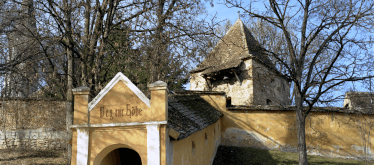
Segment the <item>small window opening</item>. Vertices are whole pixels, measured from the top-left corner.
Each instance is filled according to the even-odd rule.
[[[226,102],[226,106],[230,106],[231,104],[231,97],[227,97]]]
[[[270,99],[266,99],[266,105],[271,105],[271,100]]]
[[[208,137],[206,131],[205,133],[205,140],[204,141],[206,146],[208,143]]]
[[[215,127],[214,130],[214,140],[216,138],[215,133]]]
[[[195,155],[196,151],[196,147],[194,142],[192,140],[192,154]]]

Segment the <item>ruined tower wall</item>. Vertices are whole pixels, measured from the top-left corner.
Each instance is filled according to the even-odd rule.
[[[190,83],[190,90],[205,91],[209,91],[208,85],[206,81],[202,76],[201,72],[199,72],[191,74]]]
[[[253,79],[253,92],[254,98],[253,105],[289,105],[291,104],[290,99],[290,85],[287,81],[287,80],[283,78],[276,75],[266,67],[263,65],[254,60],[253,63],[254,78]]]
[[[192,73],[190,83],[191,85],[190,90],[194,90],[207,91],[211,90],[214,91],[222,91],[226,92],[227,97],[231,97],[231,104],[234,105],[290,105],[290,85],[285,79],[280,77],[276,75],[263,65],[252,59],[247,59],[239,66],[240,74],[238,76],[241,81],[241,84],[235,76],[227,80],[220,80],[211,82],[211,88],[210,90],[207,81],[202,77],[201,72],[193,74]]]
[[[231,98],[231,104],[234,105],[249,105],[253,104],[253,81],[252,74],[253,76],[252,69],[252,59],[250,59],[245,61],[239,66],[239,70],[242,72],[238,76],[241,81],[241,85],[240,83],[235,76],[227,80],[220,80],[212,83],[212,87],[213,85],[212,91],[222,91],[226,92],[226,96]]]
[[[238,67],[241,72],[238,76],[242,82],[239,82],[235,76],[227,80],[220,80],[211,82],[211,91],[222,91],[226,92],[226,96],[231,98],[231,105],[251,105],[253,101],[253,90],[252,67],[252,59],[250,59],[245,61]],[[202,77],[201,73],[196,73],[191,75],[190,84],[190,90],[210,91],[207,81]]]

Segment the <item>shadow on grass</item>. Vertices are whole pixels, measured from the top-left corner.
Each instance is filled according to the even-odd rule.
[[[67,164],[62,164],[60,163],[61,164],[56,163],[58,164],[54,163],[34,163],[29,165],[65,165]]]
[[[296,153],[285,152],[277,151],[273,151],[244,147],[219,146],[217,153],[214,159],[213,165],[294,165],[298,165],[298,154]],[[363,161],[348,160],[340,159],[326,158],[318,156],[308,155],[308,164],[311,165],[357,165],[361,164],[363,165],[366,163]]]
[[[219,146],[217,153],[214,160],[213,165],[247,165],[258,164],[271,165],[276,164],[276,160],[273,159],[268,150],[255,149],[253,148],[239,147]],[[298,163],[296,162],[288,162],[291,163]]]

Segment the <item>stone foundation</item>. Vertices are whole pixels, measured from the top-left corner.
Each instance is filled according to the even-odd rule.
[[[39,149],[43,150],[48,149],[54,150],[65,149],[66,147],[66,140],[68,135],[66,131],[58,131],[38,129],[33,129],[35,130],[27,130],[5,131],[0,131],[0,149],[12,148],[33,149]]]

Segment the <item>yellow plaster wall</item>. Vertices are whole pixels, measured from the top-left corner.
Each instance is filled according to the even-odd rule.
[[[116,123],[138,122],[151,121],[155,121],[152,117],[151,108],[146,105],[143,101],[139,99],[137,95],[133,92],[120,80],[102,99],[90,112],[90,123],[93,124]],[[112,112],[110,115],[110,110]]]
[[[222,136],[221,145],[238,146],[244,146],[257,148],[279,150],[293,152],[297,152],[297,139],[295,119],[295,111],[229,111],[225,110],[221,111],[224,115],[222,119]],[[359,158],[363,156],[363,139],[359,127],[360,125],[357,121],[358,117],[353,114],[318,112],[311,112],[306,120],[306,143],[309,154],[330,157]],[[364,116],[369,122],[374,123],[374,117]],[[374,143],[374,138],[371,136],[369,142]],[[370,130],[366,129],[367,133]]]
[[[88,95],[76,94],[74,96],[74,117],[73,124],[78,125],[88,124],[87,108],[89,100],[89,96]]]
[[[166,121],[167,119],[168,112],[167,111],[167,100],[168,98],[166,90],[151,90],[151,95],[152,99],[151,104],[151,120],[149,121]]]
[[[89,163],[91,165],[98,165],[105,156],[109,153],[115,149],[120,148],[129,148],[137,152],[141,158],[142,164],[145,165],[147,164],[147,131],[145,126],[130,126],[132,127],[98,128],[92,128],[90,131],[90,141],[89,146],[91,149],[89,155],[90,156]],[[130,160],[132,158],[124,158]]]
[[[224,95],[212,95],[204,94],[199,96],[201,96],[201,98],[202,98],[207,102],[213,107],[217,109],[218,110],[222,111],[226,110],[226,96]]]
[[[209,126],[204,129],[197,132],[184,139],[172,141],[173,143],[173,165],[205,165],[212,164],[215,155],[218,147],[221,135],[220,128],[220,119],[217,122]],[[192,142],[194,143],[194,150]]]
[[[236,110],[226,110],[226,98],[221,95],[203,95],[201,97],[224,114],[221,118],[221,130],[222,134],[221,145],[254,147],[257,148],[278,150],[290,152],[297,152],[297,140],[295,111],[253,110],[240,111]],[[373,131],[369,126],[370,124],[374,125],[374,117],[368,115],[358,116],[355,114],[349,114],[334,112],[311,112],[306,119],[306,141],[308,153],[314,155],[318,155],[328,157],[359,158],[364,156],[363,136],[362,131],[366,131],[367,146],[374,143],[374,136],[367,137],[369,131]],[[371,157],[374,158],[373,149],[369,148],[369,153],[372,153]],[[361,123],[366,120],[366,124]]]

